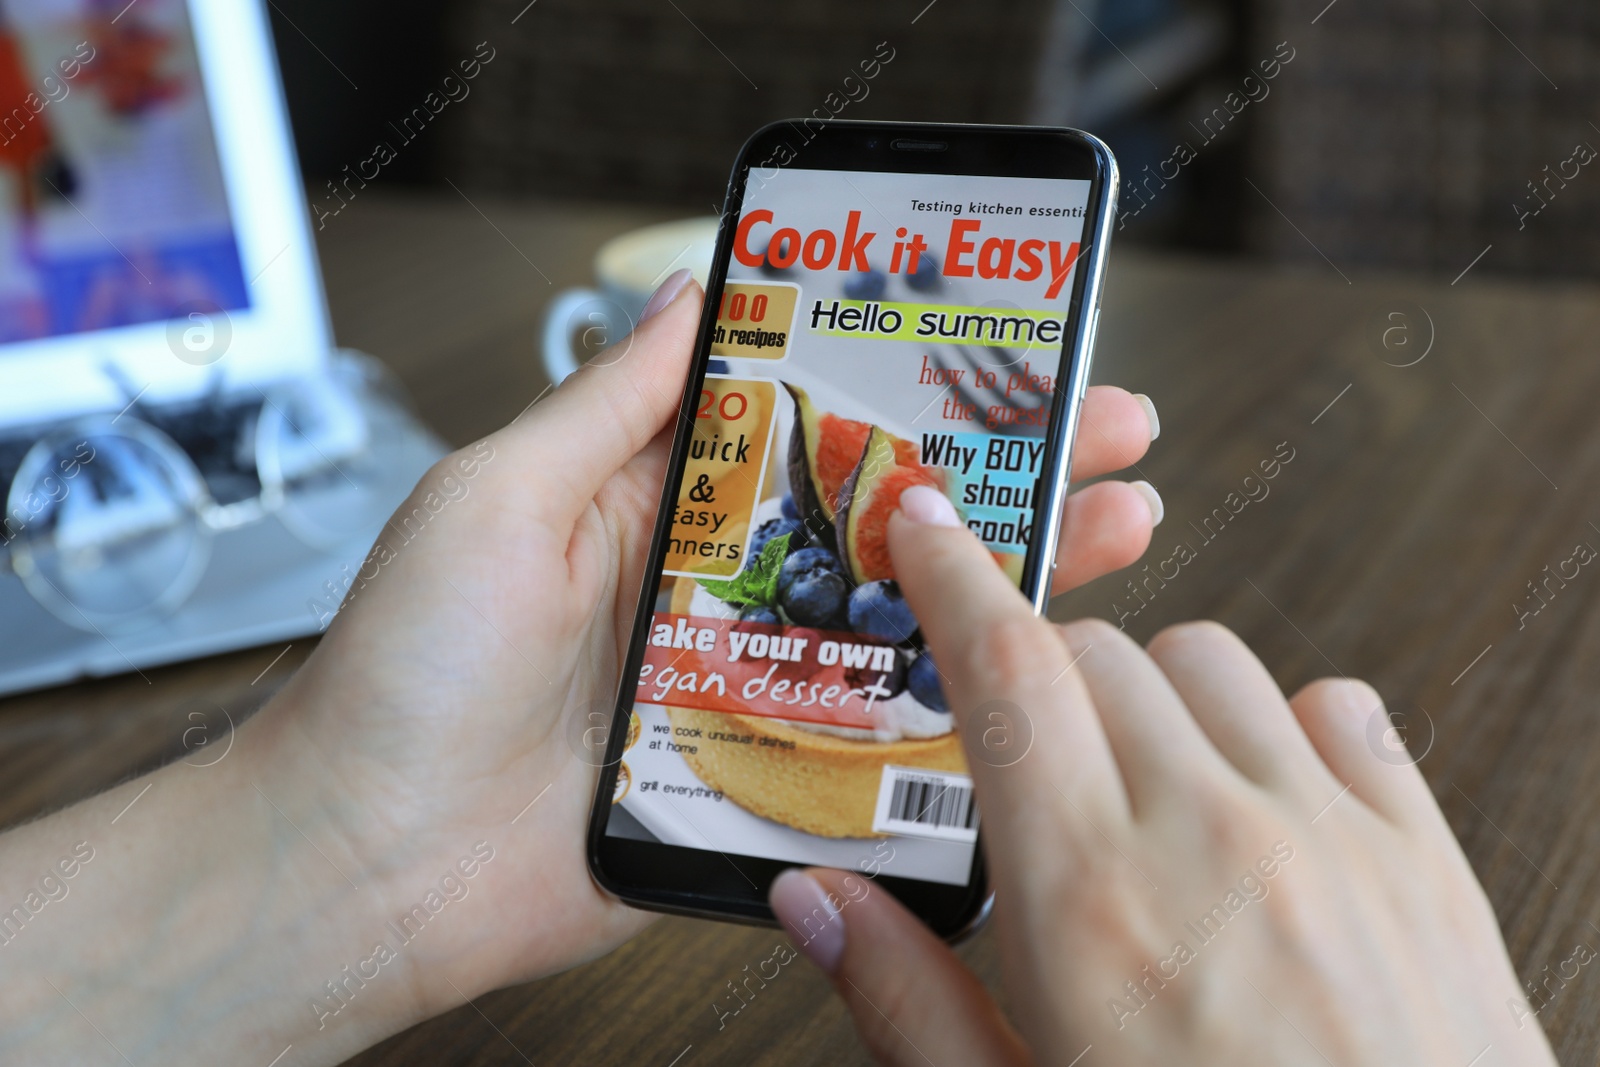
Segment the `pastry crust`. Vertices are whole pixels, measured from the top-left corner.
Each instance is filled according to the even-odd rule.
[[[666,711],[675,729],[698,730],[694,752],[683,751],[682,756],[703,782],[756,815],[820,836],[843,838],[884,837],[871,829],[884,767],[890,764],[968,773],[958,738],[953,732],[938,738],[889,742],[859,741],[805,731],[775,719],[669,706]],[[712,739],[712,733],[751,739],[747,742]]]
[[[801,729],[777,719],[668,705],[667,712],[677,737],[693,737],[693,753],[685,749],[681,754],[703,783],[757,815],[815,835],[839,838],[887,837],[871,829],[884,767],[890,765],[927,768],[963,774],[969,771],[955,731],[936,738],[884,742],[855,740]],[[696,583],[680,577],[672,591],[672,612],[686,615]],[[715,733],[739,740],[717,740]]]

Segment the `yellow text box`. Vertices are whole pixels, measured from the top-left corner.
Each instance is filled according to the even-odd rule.
[[[742,569],[774,435],[777,388],[775,381],[707,375],[697,399],[693,432],[679,489],[663,568],[666,573],[700,577],[730,577]]]
[[[813,333],[844,337],[924,343],[981,344],[994,347],[1059,350],[1071,333],[1069,322],[1057,312],[1003,307],[918,304],[829,298],[814,300],[806,310],[806,327]]]
[[[800,289],[793,283],[728,282],[724,285],[710,352],[712,356],[745,359],[780,360],[787,356]]]

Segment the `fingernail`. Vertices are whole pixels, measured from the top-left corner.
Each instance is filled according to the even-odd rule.
[[[1338,680],[1337,685],[1338,699],[1344,703],[1351,712],[1370,717],[1375,712],[1386,707],[1383,698],[1371,684],[1362,679],[1346,677]]]
[[[1147,395],[1140,393],[1134,393],[1133,397],[1143,409],[1149,423],[1150,431],[1150,440],[1154,442],[1160,435],[1161,429],[1159,416],[1153,403]]]
[[[845,946],[845,928],[842,916],[818,881],[799,869],[792,868],[781,873],[773,882],[770,894],[770,902],[775,914],[803,953],[826,973],[832,974],[839,965]]]
[[[958,527],[963,525],[952,503],[942,492],[926,485],[915,485],[904,490],[899,499],[899,508],[903,515],[915,522],[928,525]]]
[[[1159,525],[1164,516],[1164,504],[1158,492],[1149,482],[1140,480],[1130,483],[1133,489],[1137,491],[1145,501],[1152,515],[1152,525]]]
[[[642,310],[638,321],[641,325],[669,305],[692,279],[692,269],[682,268],[667,277],[650,297]]]

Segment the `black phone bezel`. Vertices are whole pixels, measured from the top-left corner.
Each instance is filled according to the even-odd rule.
[[[589,823],[587,852],[591,875],[605,891],[633,905],[658,911],[775,926],[766,895],[774,877],[799,863],[606,836],[617,767],[623,754],[628,717],[636,701],[626,680],[637,676],[654,612],[659,576],[687,450],[699,384],[708,370],[711,331],[731,255],[733,235],[751,173],[783,168],[1077,179],[1092,181],[1080,260],[1097,268],[1076,271],[1067,317],[1075,326],[1063,344],[1057,380],[1074,388],[1056,388],[1044,472],[1062,472],[1071,441],[1062,431],[1064,410],[1074,415],[1087,377],[1087,366],[1073,366],[1081,341],[1094,324],[1084,307],[1087,286],[1102,273],[1116,189],[1116,164],[1101,142],[1076,130],[1034,127],[807,120],[774,122],[753,134],[738,154],[728,186],[691,369],[685,388],[628,653],[624,663]],[[967,884],[959,886],[859,871],[891,892],[942,937],[955,938],[971,930],[986,912],[989,898],[980,834]],[[1037,540],[1026,558],[1020,587],[1037,604],[1043,603],[1054,566],[1054,537],[1046,560]],[[1039,492],[1035,517],[1059,518],[1059,494]]]

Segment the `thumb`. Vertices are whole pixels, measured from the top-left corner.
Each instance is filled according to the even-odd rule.
[[[497,441],[536,465],[550,486],[546,498],[554,509],[551,519],[572,521],[586,508],[602,484],[638,453],[679,413],[702,306],[703,293],[686,268],[667,278],[650,298],[634,331],[575,372],[548,397],[495,436]],[[562,442],[562,463],[550,464],[551,441]]]
[[[858,1034],[878,1063],[895,1067],[924,1067],[935,1054],[938,1062],[1007,1067],[1032,1063],[1028,1050],[979,979],[925,925],[902,906],[887,889],[860,874],[824,869],[789,869],[774,880],[770,897],[772,909],[802,952],[827,974],[850,1012]]]

